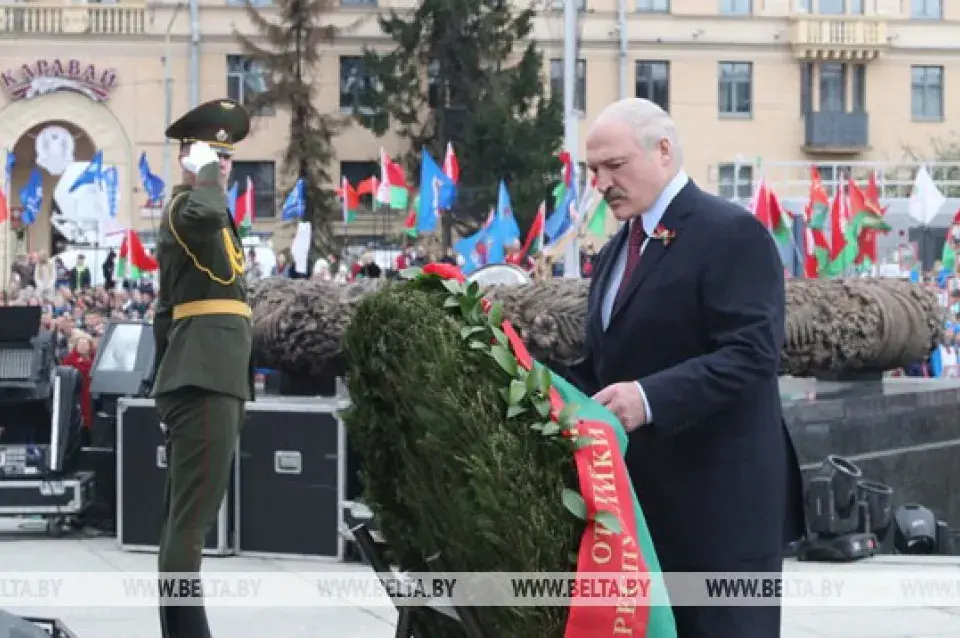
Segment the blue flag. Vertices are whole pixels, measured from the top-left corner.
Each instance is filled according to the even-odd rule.
[[[481,231],[481,248],[484,258],[484,265],[492,265],[506,263],[506,249],[509,245],[510,229],[509,223],[504,223],[504,218],[495,211],[491,211]]]
[[[39,169],[35,167],[32,171],[26,184],[20,191],[20,202],[22,207],[21,220],[24,225],[31,225],[35,222],[43,201],[43,184],[42,175]]]
[[[461,256],[463,263],[461,270],[465,275],[469,275],[478,269],[486,265],[485,246],[483,245],[484,233],[484,229],[480,229],[475,233],[467,237],[462,238],[454,244],[454,250]]]
[[[95,184],[103,179],[103,162],[102,151],[97,151],[89,164],[75,180],[69,190],[70,194],[80,187],[89,184]]]
[[[13,171],[16,159],[14,153],[10,152],[7,152],[5,172],[5,177],[4,190],[8,190],[12,182]]]
[[[231,215],[231,219],[235,215],[236,205],[239,193],[239,186],[238,182],[234,182],[232,186],[228,190],[226,194],[227,203],[228,209]]]
[[[544,228],[544,234],[548,242],[552,242],[563,236],[571,227],[575,223],[577,218],[578,196],[578,190],[576,184],[576,180],[574,180],[574,185],[566,190],[563,198],[558,206],[547,219]]]
[[[287,197],[282,207],[282,220],[286,221],[295,219],[302,218],[305,211],[304,182],[302,178],[297,180]]]
[[[148,198],[147,206],[150,206],[162,202],[165,188],[164,181],[158,176],[151,172],[145,152],[142,152],[138,165],[141,182],[141,184]]]
[[[436,231],[440,210],[449,210],[452,206],[455,195],[455,185],[450,178],[446,176],[424,147],[421,152],[421,169],[419,203],[416,229],[418,233],[427,233]]]
[[[495,224],[499,226],[498,231],[499,237],[504,246],[508,246],[520,240],[520,232],[513,213],[511,200],[505,184],[502,180],[499,185],[497,207]]]
[[[103,171],[103,179],[105,187],[108,205],[109,214],[111,218],[115,218],[117,213],[119,193],[118,172],[116,167],[111,166]]]

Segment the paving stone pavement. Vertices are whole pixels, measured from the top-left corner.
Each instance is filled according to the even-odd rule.
[[[396,613],[387,607],[365,607],[344,598],[341,605],[315,608],[258,609],[254,608],[208,608],[213,635],[235,638],[316,638],[321,635],[341,638],[392,638]],[[960,609],[917,608],[913,609],[831,609],[791,608],[784,611],[783,638],[960,638]],[[3,573],[43,571],[142,573],[155,571],[156,555],[121,552],[114,538],[84,538],[52,539],[34,534],[28,535],[10,528],[7,519],[0,522],[0,567]],[[146,607],[97,607],[80,608],[6,609],[14,613],[60,618],[81,638],[160,638],[156,609]],[[332,570],[363,573],[367,568],[361,565],[334,562],[240,557],[217,558],[207,557],[204,561],[204,573],[248,571],[318,572]],[[844,566],[843,570],[866,570],[898,566],[915,571],[942,569],[947,573],[960,575],[960,560],[950,559],[904,560],[902,556],[885,558]],[[817,566],[801,563],[789,563],[787,572],[815,570]]]

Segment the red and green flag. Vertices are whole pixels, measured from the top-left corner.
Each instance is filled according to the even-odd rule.
[[[409,237],[414,238],[418,236],[417,227],[417,219],[420,206],[420,196],[418,192],[415,196],[404,220],[404,233]]]
[[[878,262],[877,237],[879,233],[885,234],[888,230],[877,230],[870,228],[864,228],[858,239],[860,253],[857,258],[857,263],[868,267]],[[875,211],[881,218],[885,216],[887,209],[880,206],[879,190],[876,179],[876,171],[871,171],[864,195],[865,202],[869,205],[871,210]]]
[[[831,248],[825,272],[828,276],[842,276],[856,264],[861,250],[860,239],[865,231],[885,232],[890,229],[879,208],[867,200],[866,196],[852,179],[848,177],[846,187],[848,196],[842,183],[836,192],[830,214],[831,234]]]
[[[541,202],[525,240],[522,250],[521,258],[537,256],[542,250],[544,245],[544,232],[546,217],[546,202]]]
[[[947,230],[941,260],[944,269],[952,273],[957,271],[957,246],[954,237],[954,231],[960,224],[960,209],[955,214],[951,225]]]
[[[609,207],[606,201],[596,187],[597,183],[595,175],[591,180],[589,187],[588,203],[585,207],[588,211],[592,205],[592,210],[588,215],[588,219],[586,229],[588,233],[595,237],[605,238],[608,235],[607,230],[610,214]]]
[[[246,185],[246,189],[237,199],[234,214],[234,223],[241,237],[246,237],[250,233],[255,216],[255,195],[254,186],[251,178],[247,176]]]
[[[877,186],[873,172],[868,182],[867,191],[863,192],[853,180],[849,177],[849,206],[856,233],[857,254],[854,259],[854,264],[868,266],[877,262],[877,233],[890,231],[890,226],[884,219],[885,210],[880,209]]]
[[[117,279],[139,279],[143,273],[156,271],[158,267],[157,261],[145,249],[137,232],[131,229],[127,229],[119,252],[116,270]]]
[[[350,183],[346,177],[342,177],[341,188],[336,191],[341,200],[342,218],[344,224],[348,224],[355,221],[360,207],[359,193]]]
[[[823,230],[826,223],[830,208],[831,203],[826,189],[823,183],[817,167],[814,165],[811,166],[811,178],[808,204],[805,210],[806,221],[809,227],[818,230]]]
[[[559,184],[555,187],[553,192],[554,202],[554,210],[558,210],[565,205],[564,201],[568,190],[573,186],[574,174],[573,164],[571,156],[568,152],[564,151],[558,154],[558,158],[563,166],[562,173],[562,178]]]
[[[395,162],[381,148],[381,174],[376,201],[395,210],[404,211],[408,209],[409,193],[404,170],[399,164]]]
[[[778,197],[770,186],[766,182],[762,177],[755,194],[752,210],[755,216],[772,234],[779,243],[788,244],[792,241],[792,236],[790,216],[783,208]]]
[[[602,197],[591,214],[587,229],[590,234],[596,237],[605,237],[607,233],[608,220],[610,215],[609,207],[606,201]]]

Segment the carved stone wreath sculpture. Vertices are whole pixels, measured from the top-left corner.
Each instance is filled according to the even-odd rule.
[[[793,279],[787,281],[786,339],[781,362],[781,375],[810,376],[825,373],[874,372],[900,368],[924,359],[943,334],[943,312],[933,291],[898,279],[851,279],[817,280]],[[255,353],[261,365],[293,374],[318,375],[340,367],[341,342],[359,301],[372,290],[392,283],[386,280],[365,280],[348,284],[275,278],[261,281],[251,289]],[[588,280],[561,278],[514,286],[493,287],[486,296],[504,304],[504,316],[522,333],[532,356],[549,366],[567,366],[580,360],[585,330]]]

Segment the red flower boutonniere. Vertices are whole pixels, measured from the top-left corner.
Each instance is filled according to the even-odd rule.
[[[661,222],[654,230],[651,236],[651,239],[659,240],[663,242],[664,247],[667,247],[676,236],[675,231],[667,229]]]

